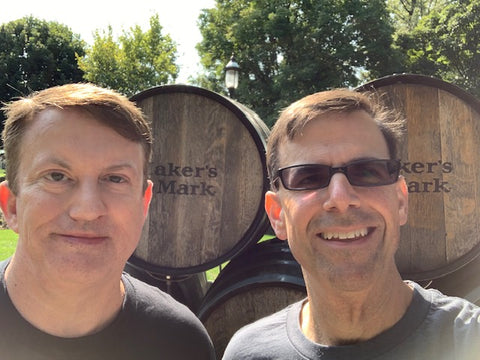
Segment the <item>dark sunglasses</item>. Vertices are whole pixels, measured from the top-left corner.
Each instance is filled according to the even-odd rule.
[[[308,164],[296,165],[280,168],[274,181],[274,185],[277,185],[279,177],[284,187],[289,190],[313,190],[328,187],[332,176],[336,173],[343,173],[347,178],[350,184],[354,186],[369,187],[379,186],[392,184],[396,182],[399,176],[400,166],[400,160],[395,160],[373,159],[356,161],[341,167],[332,167],[327,165],[317,164]]]

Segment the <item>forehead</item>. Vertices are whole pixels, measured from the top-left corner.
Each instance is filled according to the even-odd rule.
[[[35,115],[30,121],[25,133],[28,136],[35,138],[42,135],[54,135],[61,132],[69,132],[80,131],[78,138],[79,142],[82,138],[81,133],[88,131],[100,131],[108,133],[116,133],[120,136],[117,131],[106,122],[84,109],[74,107],[62,109],[54,107],[48,107]]]
[[[346,113],[329,113],[316,118],[307,123],[305,127],[299,131],[292,140],[287,140],[280,145],[279,152],[280,167],[298,164],[311,163],[320,163],[335,166],[339,166],[355,160],[370,158],[389,158],[389,153],[386,141],[381,131],[373,119],[367,112],[362,110]]]
[[[63,142],[64,138],[59,135],[61,134],[80,130],[85,131],[89,128],[94,128],[103,126],[100,122],[87,112],[72,108],[62,109],[52,107],[48,107],[34,115],[29,121],[24,133],[22,148],[23,147],[27,146],[41,137],[57,137],[58,142]],[[46,146],[51,145],[50,143],[42,143]],[[80,133],[78,138],[81,138]]]
[[[132,160],[143,159],[141,145],[122,136],[113,129],[99,121],[87,112],[74,109],[63,110],[54,108],[50,108],[39,113],[26,130],[22,143],[22,162],[29,162],[40,157],[39,153],[46,154],[55,154],[73,160],[87,157],[90,165],[107,159],[112,161],[130,158]],[[101,158],[97,154],[102,154]]]

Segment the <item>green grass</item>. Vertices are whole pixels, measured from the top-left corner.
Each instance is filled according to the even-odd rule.
[[[14,232],[11,230],[8,229],[4,230],[0,230],[0,260],[4,260],[12,255],[15,249],[17,241],[18,235]]]

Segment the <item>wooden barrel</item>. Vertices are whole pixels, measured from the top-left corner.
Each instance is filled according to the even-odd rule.
[[[245,325],[282,309],[288,305],[306,297],[305,285],[300,266],[293,257],[286,242],[275,238],[257,244],[231,261],[221,272],[207,292],[198,312],[198,316],[205,326],[214,344],[219,359],[221,358],[228,342],[236,331]]]
[[[400,156],[402,163],[402,173],[407,181],[409,193],[409,210],[408,223],[401,229],[401,241],[396,260],[403,277],[415,280],[425,280],[439,278],[457,270],[477,257],[480,250],[480,207],[477,201],[477,196],[480,192],[480,104],[478,100],[461,89],[449,83],[428,76],[403,74],[385,77],[371,82],[357,89],[361,91],[377,91],[387,104],[401,111],[407,119],[407,133],[401,147]]]
[[[270,130],[253,111],[230,99],[205,89],[186,85],[171,85],[149,89],[132,97],[152,123],[154,139],[153,160],[150,167],[150,174],[154,184],[154,192],[149,214],[139,245],[129,261],[136,266],[156,273],[176,275],[194,274],[214,267],[226,261],[260,239],[268,228],[268,219],[264,210],[263,196],[268,186],[265,164],[265,140]]]

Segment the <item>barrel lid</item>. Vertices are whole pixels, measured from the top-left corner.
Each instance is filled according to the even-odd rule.
[[[154,139],[153,160],[150,166],[150,175],[154,183],[154,194],[141,241],[128,263],[152,272],[176,276],[196,273],[218,266],[258,241],[268,228],[268,218],[264,210],[263,198],[268,186],[265,156],[266,138],[270,130],[252,110],[227,97],[203,88],[187,85],[164,85],[145,90],[131,97],[142,110],[151,123]]]

